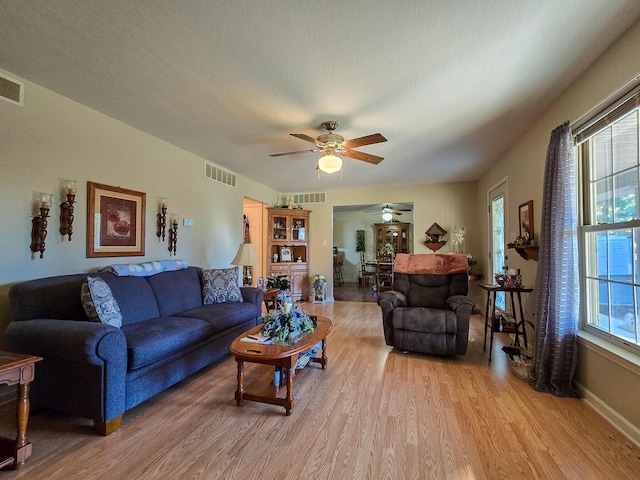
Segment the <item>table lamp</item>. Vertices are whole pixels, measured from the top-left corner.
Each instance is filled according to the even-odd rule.
[[[242,243],[239,248],[236,255],[230,264],[243,266],[243,286],[251,285],[252,279],[252,266],[260,263],[260,262],[251,243]]]

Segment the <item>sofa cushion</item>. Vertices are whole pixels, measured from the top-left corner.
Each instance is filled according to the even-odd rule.
[[[124,326],[122,330],[126,337],[128,358],[128,371],[143,367],[174,353],[184,350],[212,336],[212,328],[210,324],[199,319],[183,317],[159,317]]]
[[[123,325],[130,324],[160,316],[155,295],[145,277],[119,277],[107,272],[95,274],[105,280],[111,289],[114,297],[118,303],[123,317]]]
[[[199,268],[190,267],[186,269],[161,273],[163,274],[147,277],[146,279],[154,293],[159,310],[159,316],[170,316],[176,313],[195,308],[203,305]]]
[[[202,288],[203,304],[227,303],[242,302],[243,298],[238,283],[238,267],[231,267],[233,268],[204,270],[200,272],[202,283]]]
[[[443,334],[448,333],[455,334],[457,331],[457,318],[454,312],[447,310],[418,307],[401,307],[393,310],[392,325],[394,329],[435,334]]]
[[[468,277],[466,273],[446,275],[422,274],[407,274],[399,273],[394,275],[394,290],[401,292],[406,296],[408,304],[412,306],[432,308],[446,308],[446,303],[448,298],[453,295],[466,295],[468,291]]]
[[[209,323],[213,329],[213,335],[238,325],[250,321],[256,322],[257,317],[261,315],[261,313],[256,305],[245,302],[231,303],[209,304],[201,307],[176,314],[176,316],[182,316],[200,319]]]
[[[81,299],[83,307],[89,320],[108,324],[120,328],[122,324],[122,316],[117,302],[113,296],[111,289],[103,279],[89,276],[81,286]]]

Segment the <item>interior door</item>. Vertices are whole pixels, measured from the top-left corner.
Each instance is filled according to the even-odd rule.
[[[506,246],[506,215],[507,182],[506,179],[488,192],[488,218],[490,235],[489,240],[490,252],[489,250],[490,269],[488,273],[490,279],[493,279],[494,273],[503,273],[503,268],[507,265]],[[505,311],[506,305],[504,292],[498,292],[496,296],[496,303],[494,307]]]

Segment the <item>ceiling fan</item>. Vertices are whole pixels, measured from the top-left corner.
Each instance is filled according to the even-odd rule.
[[[398,216],[402,215],[402,212],[409,212],[413,210],[407,208],[403,209],[395,209],[389,204],[387,204],[379,210],[366,212],[369,213],[374,213],[377,215],[382,215],[383,220],[388,221],[392,220],[394,216]]]
[[[339,171],[342,167],[342,160],[335,155],[340,155],[359,160],[373,164],[379,164],[384,158],[351,149],[362,146],[379,143],[387,141],[385,137],[379,133],[369,135],[345,141],[344,137],[333,132],[339,124],[335,121],[331,120],[322,123],[322,127],[328,131],[328,133],[320,135],[315,139],[305,134],[289,134],[316,145],[314,149],[305,150],[274,154],[269,155],[273,157],[303,153],[308,153],[323,152],[323,156],[318,161],[317,168],[327,173],[333,173]]]

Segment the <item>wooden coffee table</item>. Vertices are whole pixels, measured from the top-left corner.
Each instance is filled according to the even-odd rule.
[[[321,364],[323,370],[327,367],[326,345],[326,337],[332,327],[331,319],[319,316],[317,320],[317,326],[314,332],[308,334],[294,345],[290,346],[274,344],[261,344],[240,341],[246,336],[259,333],[261,329],[260,325],[244,333],[235,339],[230,347],[230,353],[234,356],[237,363],[237,380],[238,384],[235,396],[238,406],[242,405],[244,400],[260,402],[285,407],[286,415],[290,415],[295,403],[293,395],[293,370],[300,354],[307,351],[320,342],[322,342],[322,356],[318,358],[311,357],[310,362]],[[286,395],[283,399],[279,394],[281,390],[271,382],[258,393],[249,393],[244,390],[244,362],[248,362],[283,367],[286,380]]]

